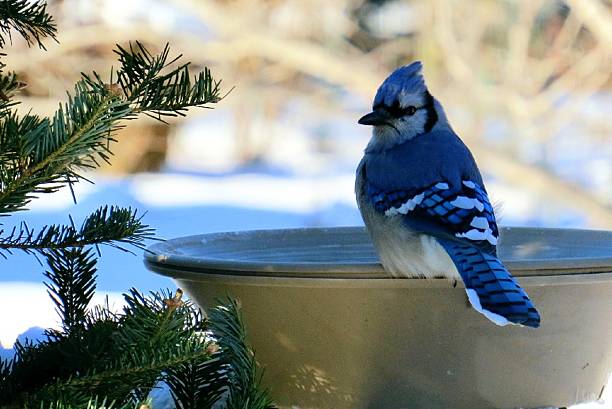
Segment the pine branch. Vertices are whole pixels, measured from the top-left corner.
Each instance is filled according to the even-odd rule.
[[[125,208],[104,206],[100,208],[86,218],[79,229],[73,225],[49,225],[36,232],[28,227],[26,223],[21,223],[19,228],[15,227],[4,237],[5,230],[0,229],[0,254],[14,250],[20,250],[28,253],[39,252],[45,254],[49,250],[57,250],[103,244],[129,252],[131,251],[120,244],[126,244],[142,249],[146,240],[154,238],[153,231],[148,225],[142,223],[142,216],[138,216],[137,211],[130,208]]]
[[[36,345],[16,343],[16,361],[0,364],[0,405],[43,407],[40,402],[60,402],[83,407],[89,398],[99,396],[122,406],[145,399],[153,386],[160,381],[166,381],[178,409],[192,409],[209,408],[225,399],[226,408],[256,409],[273,407],[267,393],[260,390],[256,361],[245,342],[244,327],[235,301],[211,311],[211,321],[204,321],[201,312],[189,302],[182,302],[180,292],[173,296],[169,292],[153,293],[146,298],[133,289],[125,296],[127,303],[123,314],[115,315],[108,310],[108,306],[88,311],[80,330],[65,333],[47,332],[47,339]],[[220,348],[203,338],[210,328]]]
[[[46,397],[62,397],[84,392],[94,395],[101,393],[120,402],[124,402],[135,391],[144,390],[144,396],[158,380],[162,380],[164,371],[168,368],[179,367],[190,362],[205,361],[209,362],[209,367],[213,373],[222,365],[218,359],[210,359],[210,355],[205,349],[190,347],[183,344],[174,346],[161,351],[156,351],[151,354],[138,354],[136,350],[131,358],[116,361],[111,368],[60,381],[53,385],[46,387],[43,392]]]
[[[153,56],[141,43],[137,42],[135,46],[130,44],[129,49],[125,49],[118,45],[115,53],[119,56],[120,68],[117,72],[117,82],[124,96],[130,101],[135,112],[144,113],[163,122],[162,116],[184,116],[187,107],[203,107],[207,104],[219,102],[221,98],[220,93],[220,81],[214,81],[208,68],[194,76],[192,83],[189,67],[190,63],[185,63],[173,68],[169,68],[182,57],[181,55],[169,60],[170,48],[167,44],[159,55]]]
[[[140,352],[133,358],[138,359],[144,354],[153,354],[168,345],[180,345],[186,340],[193,340],[192,348],[205,354],[188,361],[177,362],[164,368],[164,380],[170,388],[176,407],[180,409],[191,409],[210,408],[219,398],[227,387],[226,367],[228,363],[217,356],[213,355],[216,351],[213,344],[206,343],[203,337],[205,326],[201,312],[189,302],[181,301],[182,292],[179,288],[173,297],[170,293],[152,294],[146,298],[139,294],[136,290],[132,289],[125,297],[127,303],[126,314],[117,338],[122,346],[129,346],[131,350]],[[126,364],[133,365],[133,361]]]
[[[8,397],[12,397],[17,396],[20,391],[16,383],[13,375],[14,359],[6,360],[0,359],[0,405],[4,404],[9,402]]]
[[[34,115],[26,115],[21,118],[17,116],[15,112],[8,110],[4,118],[0,118],[0,181],[11,179],[14,174],[24,173],[28,165],[31,161],[31,144],[25,144],[29,140],[34,140],[42,136],[46,127],[48,127],[48,123],[44,120]]]
[[[70,334],[78,330],[84,330],[84,325],[89,304],[94,294],[96,286],[96,264],[97,260],[91,249],[74,248],[50,251],[47,255],[47,261],[50,269],[43,274],[50,280],[45,285],[60,317],[65,334]]]
[[[106,307],[106,313],[102,315],[89,313],[84,321],[83,330],[67,334],[52,330],[47,330],[45,334],[47,338],[36,344],[17,342],[14,347],[15,351],[15,359],[9,363],[9,374],[0,386],[0,406],[12,403],[18,406],[27,402],[35,402],[32,407],[39,406],[40,400],[52,402],[56,400],[56,395],[51,395],[45,392],[45,386],[59,382],[63,379],[68,379],[72,376],[105,367],[111,359],[113,348],[113,335],[117,329],[117,319]],[[71,398],[76,396],[87,397],[92,395],[84,395],[79,391],[73,391]],[[73,403],[74,401],[67,398],[63,402]]]
[[[27,208],[27,204],[39,194],[55,192],[64,186],[85,178],[79,172],[84,169],[97,168],[100,161],[108,162],[112,154],[109,148],[110,143],[114,142],[113,133],[121,127],[120,121],[134,118],[137,114],[142,113],[163,121],[162,116],[184,115],[188,107],[205,107],[220,100],[220,82],[214,81],[208,69],[191,78],[187,63],[171,68],[180,56],[168,61],[169,49],[167,45],[159,56],[153,56],[140,42],[126,50],[119,46],[116,51],[122,64],[117,74],[117,84],[107,85],[95,71],[92,76],[83,75],[83,79],[75,85],[74,96],[69,95],[68,102],[60,106],[51,120],[30,116],[20,118],[13,114],[4,119],[0,118],[0,152],[13,152],[12,160],[0,161],[0,216]],[[15,80],[11,80],[10,87],[17,87]],[[7,160],[10,155],[0,153]]]
[[[20,167],[13,163],[3,164],[0,170],[0,215],[24,209],[31,199],[35,198],[37,194],[55,192],[67,183],[75,182],[84,178],[77,172],[82,169],[98,167],[98,159],[108,162],[110,154],[109,143],[114,141],[111,133],[119,128],[117,121],[131,117],[132,113],[128,103],[111,93],[100,93],[99,89],[82,80],[76,84],[74,96],[69,95],[68,103],[61,105],[52,120],[30,117],[27,128],[23,129],[16,125],[0,128],[5,133],[0,140],[6,145],[20,147],[23,156],[19,157]],[[13,123],[21,124],[17,117],[13,117]]]
[[[19,104],[16,102],[11,101],[12,98],[17,91],[25,87],[24,83],[20,82],[14,72],[4,73],[2,72],[2,68],[4,68],[4,64],[0,63],[0,119],[10,114],[12,112],[7,109]]]
[[[221,349],[221,354],[226,362],[230,363],[229,368],[229,392],[226,403],[227,409],[267,409],[275,407],[266,390],[261,390],[261,378],[258,372],[258,366],[253,353],[249,348],[246,339],[246,333],[238,304],[235,300],[229,299],[222,305],[212,309],[209,314],[210,320],[210,327]]]
[[[182,291],[178,289],[175,297],[168,291],[159,293],[151,292],[147,298],[132,288],[128,294],[124,294],[126,305],[121,322],[121,327],[116,336],[119,343],[126,351],[134,348],[139,351],[154,350],[164,346],[179,343],[183,340],[198,337],[197,333],[204,330],[204,322],[200,311],[189,302],[181,301]]]
[[[123,294],[127,304],[122,315],[119,319],[117,329],[113,335],[113,349],[108,354],[110,359],[102,366],[98,366],[96,371],[82,373],[79,377],[58,383],[46,392],[54,396],[69,395],[74,392],[84,392],[106,396],[121,401],[128,395],[137,400],[143,400],[158,381],[164,378],[167,369],[195,364],[210,360],[211,352],[206,348],[200,333],[205,329],[201,312],[189,302],[181,302],[179,297],[172,297],[169,292],[151,293],[147,298],[132,288],[129,294]],[[206,368],[211,371],[210,379],[220,379],[223,375],[213,370],[219,363],[211,362]],[[215,380],[215,385],[221,381]]]
[[[208,409],[213,407],[219,400],[227,390],[227,378],[225,375],[227,364],[217,356],[213,355],[213,359],[203,360],[196,360],[171,367],[165,370],[166,375],[165,380],[170,389],[174,404],[176,409]]]
[[[114,402],[109,402],[105,399],[100,399],[96,397],[93,398],[89,397],[84,397],[83,399],[78,401],[75,403],[68,403],[65,401],[57,401],[40,405],[40,409],[139,409],[141,406],[130,405],[132,404],[118,405]]]
[[[217,352],[205,337],[207,326],[200,311],[190,303],[181,301],[181,292],[156,294],[146,297],[133,290],[125,298],[127,306],[122,314],[115,314],[107,307],[88,308],[96,287],[96,256],[92,247],[104,244],[127,251],[123,244],[143,248],[145,240],[153,237],[153,232],[132,209],[106,206],[89,215],[78,229],[71,220],[69,225],[49,225],[35,232],[23,223],[7,232],[0,228],[0,255],[16,250],[45,255],[49,268],[45,273],[47,290],[62,320],[63,330],[47,330],[43,341],[36,344],[16,342],[14,360],[0,362],[0,406],[58,409],[138,408],[158,381],[167,380],[178,408],[184,409],[212,407],[228,388],[228,368],[234,368],[233,359],[236,350],[249,351],[244,345]],[[5,65],[0,61],[0,217],[26,208],[29,202],[40,194],[51,193],[80,180],[87,180],[81,173],[110,160],[114,132],[139,114],[149,115],[163,122],[162,117],[184,115],[189,107],[205,107],[220,100],[219,82],[213,80],[208,69],[192,76],[188,63],[177,63],[181,56],[170,59],[167,44],[159,56],[152,55],[140,42],[126,50],[118,46],[117,52],[121,65],[116,74],[117,83],[103,81],[97,73],[82,78],[50,119],[29,115],[19,116],[11,109],[15,104],[11,99],[23,85],[13,73],[3,73]],[[43,48],[42,39],[56,35],[55,21],[47,14],[45,2],[34,3],[30,0],[0,0],[0,48],[11,40],[11,31],[16,30],[29,44]],[[249,393],[231,393],[238,405],[242,396],[258,402],[257,387],[249,388],[247,379],[236,379],[246,373],[239,369],[231,372],[232,388]],[[251,406],[248,399],[241,407]]]
[[[127,304],[121,317],[118,322],[119,326],[113,335],[113,349],[107,364],[97,370],[55,384],[44,392],[53,396],[69,396],[73,393],[80,392],[103,395],[121,402],[128,396],[139,401],[145,399],[155,384],[166,377],[165,373],[173,368],[181,368],[193,365],[203,365],[201,369],[209,371],[208,376],[213,385],[221,385],[224,374],[220,370],[224,364],[218,359],[211,359],[211,351],[206,348],[202,338],[199,334],[205,328],[201,312],[189,302],[181,302],[181,291],[173,298],[169,292],[151,293],[149,297],[145,297],[133,288],[129,294],[123,294]]]
[[[6,35],[12,42],[11,29],[16,30],[26,41],[30,45],[37,44],[40,48],[45,49],[41,41],[43,37],[47,37],[56,38],[56,25],[51,15],[47,13],[45,2],[33,3],[27,0],[2,0],[0,3],[0,48],[4,47],[6,42],[5,37]]]

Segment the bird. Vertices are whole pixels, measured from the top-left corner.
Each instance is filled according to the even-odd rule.
[[[494,323],[501,326],[511,324],[535,328],[540,327],[540,315],[527,294],[497,256],[499,233],[494,209],[490,202],[480,171],[470,151],[451,127],[441,104],[428,90],[422,72],[422,63],[417,61],[397,69],[388,76],[378,89],[373,102],[373,110],[359,119],[358,124],[372,126],[372,136],[366,147],[356,172],[355,192],[359,210],[385,271],[394,277],[444,278],[463,282],[469,302],[473,308]]]

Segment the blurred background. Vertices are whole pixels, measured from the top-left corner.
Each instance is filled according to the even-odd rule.
[[[146,212],[145,220],[164,238],[226,230],[362,224],[353,195],[354,172],[372,130],[355,123],[369,109],[377,87],[394,68],[421,59],[430,92],[442,102],[455,129],[471,149],[483,173],[492,201],[500,206],[500,225],[612,229],[612,2],[600,0],[449,1],[401,0],[48,0],[50,9],[58,24],[59,44],[46,41],[47,51],[29,48],[15,37],[4,61],[29,85],[20,96],[20,110],[50,116],[82,72],[108,73],[115,63],[114,46],[136,39],[157,51],[169,42],[174,53],[192,62],[194,70],[209,67],[227,95],[213,110],[197,109],[167,126],[148,119],[133,121],[120,133],[113,164],[90,176],[96,185],[82,183],[75,187],[78,204],[74,205],[69,190],[32,202],[31,211],[17,216],[13,223],[26,219],[34,227],[53,222],[66,223],[70,213],[77,223],[101,204],[132,206]],[[112,296],[133,286],[146,290],[174,286],[169,280],[145,271],[140,257],[102,248],[99,288]],[[17,254],[2,262],[0,307],[6,312],[25,299],[47,298],[41,283],[43,267],[29,256]],[[22,312],[32,317],[2,317],[1,328],[15,328],[0,341],[7,346],[27,323],[54,320],[42,309]]]

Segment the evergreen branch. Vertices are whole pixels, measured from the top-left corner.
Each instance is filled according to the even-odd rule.
[[[173,68],[169,67],[182,57],[181,55],[169,60],[169,48],[167,44],[158,56],[152,55],[141,43],[137,42],[135,46],[130,43],[128,50],[118,45],[115,53],[119,56],[120,68],[117,72],[117,82],[123,94],[130,102],[135,112],[144,113],[163,122],[162,116],[184,116],[187,107],[203,107],[207,104],[219,102],[221,98],[220,93],[220,81],[214,81],[208,68],[194,76],[192,81],[189,69],[190,63],[185,63]],[[162,72],[167,69],[167,73]]]
[[[9,146],[19,146],[24,156],[20,157],[20,166],[15,166],[14,163],[4,164],[0,170],[0,214],[22,210],[36,194],[55,192],[65,184],[73,182],[83,178],[76,172],[80,169],[97,167],[99,159],[107,162],[111,154],[108,144],[113,141],[112,132],[118,129],[117,122],[132,115],[129,105],[111,92],[102,94],[83,79],[76,84],[74,96],[69,95],[68,103],[61,105],[51,121],[34,117],[36,121],[28,127],[26,133],[18,133],[19,127],[14,125],[1,128],[6,134],[2,135],[2,141]],[[23,123],[18,120],[15,116],[12,123]]]
[[[0,229],[0,256],[3,251],[20,250],[30,253],[36,251],[44,253],[49,250],[56,250],[93,245],[103,244],[129,252],[130,251],[119,244],[122,243],[143,249],[145,240],[154,238],[153,234],[154,230],[147,225],[142,223],[142,216],[138,216],[137,211],[130,208],[125,208],[104,206],[98,209],[86,218],[78,230],[74,225],[49,225],[42,228],[38,233],[28,227],[26,223],[21,223],[19,228],[15,227],[3,238],[4,230]]]
[[[178,290],[174,297],[168,290],[160,293],[151,292],[149,296],[145,297],[132,287],[129,294],[123,294],[126,303],[120,329],[116,335],[120,345],[127,351],[133,349],[140,351],[155,350],[166,345],[176,344],[185,339],[198,338],[197,333],[204,330],[204,322],[200,311],[190,302],[181,302],[182,290]]]
[[[124,361],[119,360],[109,369],[82,375],[65,380],[59,381],[54,385],[47,387],[43,394],[50,396],[69,396],[73,393],[80,393],[84,392],[94,394],[103,391],[107,397],[122,397],[123,399],[136,389],[143,388],[149,390],[155,381],[163,379],[163,373],[167,368],[178,367],[196,361],[204,361],[209,362],[211,372],[216,372],[216,368],[222,366],[218,358],[210,358],[210,354],[204,349],[187,348],[183,345],[176,345],[161,351],[156,351],[152,354],[137,354]]]
[[[135,290],[125,297],[127,306],[122,314],[115,314],[107,307],[88,308],[96,287],[96,257],[92,245],[104,244],[127,251],[123,244],[143,248],[145,239],[153,238],[153,232],[132,209],[106,206],[89,215],[78,229],[70,218],[70,225],[51,225],[35,231],[24,222],[6,233],[0,226],[0,255],[16,250],[45,255],[48,265],[45,284],[62,320],[63,330],[47,330],[43,342],[16,342],[14,360],[0,362],[0,406],[58,409],[138,408],[158,380],[166,380],[171,389],[176,406],[182,409],[210,407],[218,402],[231,381],[230,394],[241,408],[264,402],[255,386],[249,388],[250,379],[237,379],[255,372],[242,369],[244,361],[235,365],[230,360],[249,348],[233,344],[241,340],[229,340],[231,346],[219,353],[206,339],[207,326],[199,309],[181,299],[181,292],[142,296]],[[80,180],[88,180],[79,173],[97,167],[101,161],[109,162],[114,132],[122,127],[121,122],[142,113],[163,121],[161,117],[183,115],[189,106],[204,107],[220,100],[219,83],[213,80],[208,68],[192,77],[188,63],[175,64],[181,56],[170,60],[168,45],[156,57],[138,42],[128,50],[117,47],[121,66],[116,75],[117,83],[104,83],[95,71],[91,77],[85,75],[50,119],[32,115],[18,116],[11,108],[16,104],[10,99],[23,85],[13,73],[2,73],[5,66],[0,60],[0,216],[25,209],[29,202],[40,194],[51,193]],[[30,45],[36,44],[43,49],[42,38],[56,35],[55,23],[46,10],[46,2],[34,3],[30,0],[0,0],[0,48],[15,29]]]
[[[68,403],[64,400],[60,400],[53,402],[40,404],[40,409],[139,409],[139,407],[130,404],[122,405],[116,405],[114,401],[109,402],[105,399],[100,399],[97,397],[84,397],[73,404],[73,402]],[[74,401],[76,399],[70,399]]]
[[[81,373],[78,379],[74,378],[57,383],[53,388],[48,390],[49,396],[64,396],[76,392],[104,394],[120,401],[129,395],[138,400],[144,400],[157,381],[163,378],[166,370],[176,365],[182,367],[210,359],[211,353],[206,347],[199,333],[203,328],[203,319],[200,311],[189,302],[182,302],[168,292],[152,293],[146,298],[135,289],[131,289],[129,294],[123,294],[127,304],[122,315],[118,320],[118,326],[112,337],[113,347],[105,364],[88,373]],[[214,372],[210,376],[214,378],[223,376]],[[211,370],[217,363],[211,363],[207,370]]]
[[[7,110],[4,118],[0,118],[0,182],[12,178],[14,173],[24,173],[30,161],[30,148],[25,145],[25,141],[31,138],[41,137],[44,130],[48,125],[46,121],[34,115],[26,115],[21,118],[17,116],[15,112]]]
[[[50,280],[44,283],[60,317],[65,334],[70,334],[76,331],[83,330],[89,304],[94,294],[96,286],[96,264],[97,260],[91,249],[74,248],[50,251],[47,255],[47,261],[50,269],[43,274]]]
[[[37,406],[41,409],[44,409],[46,402],[51,402],[47,405],[51,408],[79,409],[86,408],[93,399],[88,394],[76,391],[68,396],[63,396],[60,398],[53,397],[40,399],[40,397],[29,397],[25,404],[22,405],[24,409],[31,407],[33,408]],[[38,401],[41,403],[37,405]]]
[[[179,388],[186,379],[195,382],[192,377],[197,376],[199,380],[206,378],[208,382],[200,387],[202,392],[206,391],[212,393],[208,396],[211,400],[216,396],[220,396],[226,384],[225,378],[221,370],[224,364],[218,360],[208,361],[212,353],[207,347],[202,335],[205,329],[204,322],[201,312],[188,301],[182,301],[182,292],[179,288],[173,297],[170,292],[152,293],[146,298],[135,290],[131,289],[129,294],[124,294],[126,305],[119,330],[115,336],[124,354],[123,361],[117,367],[139,366],[143,356],[153,356],[169,345],[183,345],[190,350],[199,351],[204,350],[206,354],[196,359],[171,365],[164,368],[164,379],[170,379],[170,384]],[[136,396],[141,399],[147,395],[143,393]],[[197,401],[203,401],[205,398],[203,394]],[[144,392],[148,392],[145,387]],[[185,344],[186,339],[189,343]]]
[[[139,43],[127,50],[119,46],[117,52],[122,65],[117,74],[118,84],[105,84],[96,72],[91,76],[85,75],[75,86],[74,96],[69,94],[68,102],[60,106],[51,120],[30,116],[20,118],[13,114],[0,121],[0,148],[8,147],[13,154],[13,161],[0,162],[0,216],[23,209],[39,194],[55,192],[64,186],[84,178],[79,174],[79,170],[98,167],[100,161],[108,162],[111,155],[109,144],[114,141],[113,132],[120,128],[120,120],[135,118],[135,114],[142,113],[162,120],[162,116],[182,115],[189,106],[205,107],[220,100],[220,82],[214,81],[208,68],[196,75],[192,81],[187,62],[174,69],[169,68],[180,56],[169,61],[169,49],[167,45],[159,56],[154,56]],[[15,79],[11,79],[9,86],[16,87]],[[0,153],[7,159],[8,154]],[[0,152],[10,152],[1,148]]]
[[[13,376],[13,368],[15,364],[14,358],[5,360],[0,358],[0,405],[9,402],[7,398],[17,396],[20,391],[17,385]]]
[[[209,314],[210,320],[210,327],[221,349],[221,355],[229,364],[229,392],[226,403],[228,409],[267,409],[275,407],[266,390],[261,390],[261,377],[258,373],[258,366],[252,351],[248,346],[246,339],[246,332],[237,301],[229,299],[222,305],[212,309]]]
[[[214,404],[218,402],[227,389],[227,377],[223,375],[226,371],[227,363],[217,358],[205,360],[198,360],[173,366],[165,370],[166,375],[165,382],[169,387],[174,403],[175,408],[180,409],[207,409],[212,408]]]
[[[27,0],[4,0],[0,2],[0,49],[6,45],[5,36],[7,36],[11,42],[11,29],[15,29],[26,41],[30,45],[37,44],[40,48],[45,49],[41,41],[43,37],[47,37],[56,38],[56,25],[51,15],[47,13],[45,2],[33,3]]]
[[[211,352],[206,347],[199,333],[203,328],[203,319],[200,311],[189,302],[180,301],[182,292],[178,291],[176,296],[172,297],[170,292],[151,293],[149,297],[145,297],[132,288],[129,294],[123,294],[127,304],[119,321],[119,325],[113,336],[114,347],[112,356],[117,357],[110,360],[101,370],[92,372],[56,385],[54,393],[69,394],[76,392],[103,393],[119,401],[130,394],[140,401],[146,397],[157,381],[165,378],[166,371],[172,368],[179,368],[199,363],[207,362],[205,366],[214,385],[219,385],[223,376],[219,369],[224,365],[211,357]]]
[[[189,302],[182,302],[179,292],[173,297],[169,292],[153,293],[145,298],[134,289],[124,296],[128,302],[123,314],[115,315],[108,310],[108,306],[88,311],[79,330],[62,333],[47,331],[47,339],[38,344],[17,344],[15,361],[0,364],[0,406],[23,407],[48,407],[40,402],[57,402],[82,408],[93,396],[103,397],[124,408],[131,402],[143,401],[157,382],[166,381],[178,409],[210,408],[224,400],[228,408],[273,408],[266,392],[260,392],[256,361],[245,343],[244,327],[236,303],[231,302],[212,311],[210,322],[205,322],[199,310]],[[206,323],[210,324],[221,348],[205,340],[202,334]],[[92,256],[82,253],[73,257],[91,260]],[[154,329],[154,323],[160,324],[161,329]],[[61,265],[73,263],[60,260]],[[143,323],[142,332],[137,329]],[[170,334],[176,331],[181,335]]]
[[[0,64],[0,119],[10,114],[9,108],[19,104],[10,100],[16,92],[21,89],[25,87],[25,84],[21,82],[17,79],[17,75],[13,72],[5,73],[1,72],[4,64]]]
[[[33,142],[35,154],[34,158],[35,167],[29,172],[34,173],[53,163],[69,164],[73,167],[84,168],[93,168],[97,163],[96,156],[108,163],[110,153],[107,143],[116,141],[110,137],[110,133],[116,130],[115,122],[128,117],[132,114],[128,106],[116,96],[109,93],[101,94],[98,89],[92,87],[86,81],[82,80],[76,83],[74,96],[68,94],[68,101],[56,111],[45,139]]]
[[[45,331],[46,339],[36,344],[26,341],[25,345],[18,341],[15,345],[15,357],[10,366],[10,372],[6,382],[0,384],[0,408],[3,404],[12,403],[22,403],[26,401],[38,402],[42,400],[51,402],[56,400],[56,396],[47,394],[42,390],[46,385],[53,384],[76,374],[84,373],[96,368],[104,367],[111,358],[109,354],[113,346],[112,334],[118,329],[116,319],[109,310],[108,314],[94,318],[91,313],[87,315],[83,325],[83,330],[67,334],[51,330]],[[70,397],[78,396],[81,392],[75,391]],[[65,403],[73,400],[64,399]]]

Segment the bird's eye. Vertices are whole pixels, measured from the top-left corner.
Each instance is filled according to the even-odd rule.
[[[388,106],[382,106],[381,108],[385,109],[391,115],[396,118],[400,118],[406,115],[411,116],[415,114],[418,109],[414,106],[410,106],[402,108],[399,101],[395,101],[392,105]],[[374,107],[375,109],[378,107]]]

